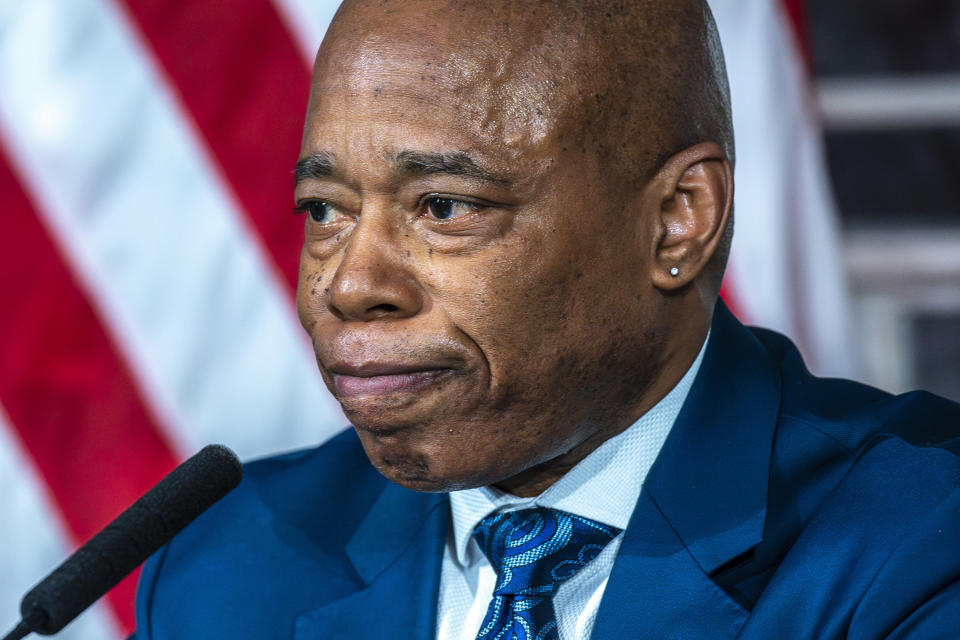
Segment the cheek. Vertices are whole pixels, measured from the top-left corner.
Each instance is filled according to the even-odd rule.
[[[462,331],[486,353],[515,345],[527,332],[543,302],[538,300],[542,287],[542,266],[523,257],[525,244],[519,242],[512,246],[501,246],[479,255],[454,257],[435,262],[429,276],[432,297],[445,311],[454,325]]]
[[[323,300],[330,281],[323,264],[309,257],[305,250],[301,257],[296,294],[296,307],[299,320],[306,331],[312,335],[312,329],[324,307]]]
[[[511,384],[529,390],[535,381],[558,374],[557,366],[572,358],[565,352],[591,335],[583,326],[595,301],[582,264],[572,259],[566,247],[548,247],[542,242],[518,240],[506,247],[501,246],[489,255],[453,258],[458,264],[434,269],[431,279],[432,296],[450,318],[452,323],[480,348],[489,363],[494,386]]]

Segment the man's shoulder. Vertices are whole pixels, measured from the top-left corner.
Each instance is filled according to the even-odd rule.
[[[780,519],[790,523],[789,513],[808,526],[816,519],[830,521],[837,532],[858,526],[875,533],[884,528],[894,530],[906,520],[918,519],[926,499],[938,502],[960,486],[960,404],[921,390],[895,395],[850,380],[816,377],[808,372],[795,348],[784,338],[770,332],[758,331],[758,336],[772,352],[781,375],[781,400],[771,456],[769,529],[777,532]],[[831,501],[840,506],[833,516],[827,517],[824,505]],[[854,519],[837,519],[844,513],[858,513]],[[789,540],[791,526],[786,526],[784,534]]]
[[[357,526],[381,492],[386,481],[370,464],[354,431],[348,429],[319,446],[258,459],[244,464],[244,479],[236,489],[202,515],[176,539],[179,545],[200,543],[215,539],[218,544],[231,537],[253,537],[259,529],[293,528],[311,532],[322,539],[316,542],[328,545],[342,544]]]
[[[244,478],[238,488],[198,520],[198,526],[229,523],[267,524],[311,527],[323,523],[322,534],[336,537],[347,532],[362,519],[381,491],[386,481],[370,464],[353,429],[347,429],[322,445],[258,459],[244,464]],[[334,521],[328,517],[331,512],[338,514]]]
[[[956,616],[960,601],[960,549],[955,542],[960,532],[960,405],[924,391],[895,395],[849,380],[816,377],[808,371],[795,347],[784,337],[766,330],[750,329],[771,359],[780,390],[772,443],[763,540],[747,559],[714,578],[752,612],[742,637],[773,637],[775,629],[805,629],[815,620],[817,637],[887,637],[895,628],[942,629],[945,617]]]
[[[845,471],[806,519],[753,606],[743,637],[772,637],[772,629],[808,629],[814,620],[818,637],[951,637],[960,632],[960,547],[956,542],[960,533],[960,458],[950,446],[915,445],[895,436],[878,435],[856,453]],[[799,501],[786,506],[788,511],[799,512],[804,506]]]
[[[937,447],[960,454],[960,404],[924,391],[916,391],[895,395],[852,380],[816,377],[807,370],[799,353],[792,343],[781,335],[762,329],[751,329],[773,358],[780,372],[782,389],[780,409],[780,430],[797,429],[813,430],[832,440],[852,457],[877,438],[894,437],[919,447]]]
[[[256,499],[275,505],[288,505],[299,511],[305,503],[320,505],[339,502],[346,499],[355,501],[368,494],[373,500],[386,481],[371,465],[354,430],[348,428],[321,445],[253,460],[244,464],[244,482],[239,486],[238,499]]]
[[[318,447],[265,458],[245,464],[243,481],[234,491],[210,508],[146,563],[138,589],[137,608],[138,638],[200,637],[195,633],[240,633],[246,637],[275,637],[277,620],[291,619],[294,614],[282,615],[282,610],[303,611],[356,590],[359,580],[345,547],[383,490],[386,480],[370,465],[352,428]],[[263,602],[270,602],[277,616],[268,616],[261,610]]]

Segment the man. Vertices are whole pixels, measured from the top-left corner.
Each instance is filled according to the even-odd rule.
[[[712,19],[702,0],[590,1],[557,0],[355,0],[343,5],[318,54],[297,175],[296,201],[306,220],[297,305],[326,381],[356,428],[320,448],[249,464],[245,482],[147,563],[138,600],[138,638],[805,638],[960,637],[960,466],[956,439],[960,407],[924,394],[895,398],[852,382],[813,379],[784,337],[740,326],[716,299],[732,231],[732,136],[725,73]]]

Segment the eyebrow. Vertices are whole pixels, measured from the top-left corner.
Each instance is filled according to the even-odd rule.
[[[402,174],[418,176],[422,175],[443,174],[463,177],[481,182],[500,184],[508,184],[512,182],[509,178],[479,165],[465,152],[436,153],[407,150],[397,153],[394,159],[395,169]],[[339,172],[334,154],[322,151],[297,160],[294,170],[295,184],[311,179],[320,179],[338,176]]]
[[[477,181],[501,184],[509,184],[511,180],[479,165],[467,154],[463,152],[443,153],[435,153],[412,151],[402,151],[396,155],[395,164],[398,170],[402,173],[416,175],[445,174],[469,178]]]
[[[330,177],[336,174],[335,156],[328,152],[319,152],[298,160],[294,169],[295,185],[303,181],[309,179],[318,179]]]

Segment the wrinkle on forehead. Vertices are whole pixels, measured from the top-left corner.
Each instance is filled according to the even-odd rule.
[[[466,111],[487,133],[501,137],[508,143],[513,141],[536,144],[547,138],[568,113],[577,109],[579,98],[571,89],[576,85],[569,77],[572,70],[570,59],[560,60],[560,51],[578,46],[573,41],[564,43],[558,32],[542,30],[534,34],[525,34],[517,38],[520,42],[474,44],[473,50],[455,49],[450,51],[441,64],[456,91],[466,98]]]
[[[348,20],[346,27],[334,31],[319,52],[315,68],[313,94],[347,93],[356,97],[400,97],[419,100],[436,109],[457,110],[464,124],[485,139],[496,139],[508,147],[535,145],[549,138],[568,113],[577,109],[580,98],[571,75],[577,71],[571,64],[571,49],[581,46],[575,34],[541,26],[531,30],[528,20],[513,16],[520,10],[514,5],[504,13],[490,10],[487,19],[465,16],[461,27],[456,18],[446,14],[436,21],[427,13],[420,21],[397,28],[397,11],[381,16],[384,22]]]

